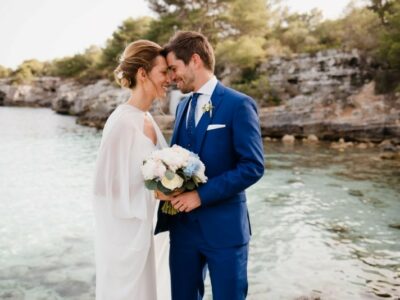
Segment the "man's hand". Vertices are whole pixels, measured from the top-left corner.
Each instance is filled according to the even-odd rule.
[[[191,192],[186,192],[172,198],[171,203],[174,208],[181,212],[189,212],[200,206],[201,206],[201,200],[199,196],[197,191],[189,191]]]

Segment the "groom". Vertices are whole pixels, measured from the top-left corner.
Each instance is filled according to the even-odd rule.
[[[164,53],[171,71],[171,78],[183,93],[194,92],[177,106],[176,119],[171,145],[177,144],[197,154],[205,165],[208,182],[196,190],[180,194],[171,201],[173,206],[181,212],[173,217],[160,213],[155,233],[170,230],[170,264],[172,295],[172,300],[193,300],[202,299],[204,292],[204,280],[206,268],[208,267],[212,286],[213,299],[218,300],[246,299],[248,286],[247,277],[248,244],[251,232],[246,199],[245,190],[261,178],[264,172],[263,148],[255,101],[248,96],[226,87],[219,82],[213,74],[215,62],[213,50],[207,39],[200,32],[183,31],[176,33],[165,47]]]

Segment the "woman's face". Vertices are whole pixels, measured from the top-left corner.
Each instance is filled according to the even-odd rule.
[[[153,90],[154,94],[154,98],[161,99],[165,98],[170,83],[168,73],[168,67],[165,58],[162,56],[157,56],[154,65],[152,69],[148,75],[149,82],[148,84],[149,88]]]

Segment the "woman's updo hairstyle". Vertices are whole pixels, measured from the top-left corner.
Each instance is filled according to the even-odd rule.
[[[136,76],[139,69],[143,68],[148,74],[154,66],[154,62],[157,56],[159,56],[161,51],[162,51],[162,47],[155,43],[147,40],[137,40],[137,41],[130,43],[125,49],[120,59],[120,63],[114,72],[115,78],[118,84],[122,87],[133,89],[137,84],[136,80]]]

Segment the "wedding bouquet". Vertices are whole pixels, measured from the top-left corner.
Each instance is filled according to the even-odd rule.
[[[144,178],[146,187],[150,190],[157,190],[167,195],[170,195],[177,192],[181,192],[195,189],[201,184],[207,182],[207,178],[205,175],[205,167],[197,155],[177,145],[173,145],[172,147],[154,151],[149,158],[143,162],[142,171]],[[162,212],[171,215],[175,215],[178,211],[174,209],[170,202],[166,201],[162,207]]]

